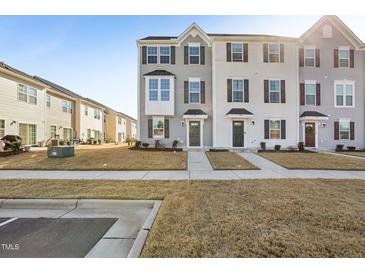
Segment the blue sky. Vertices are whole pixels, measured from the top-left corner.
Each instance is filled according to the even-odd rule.
[[[297,37],[318,20],[320,16],[0,16],[0,60],[14,67],[33,75],[37,75],[61,85],[86,97],[92,98],[115,109],[136,117],[137,109],[137,59],[136,40],[149,35],[178,35],[193,22],[198,23],[206,32],[219,33],[256,33],[291,36]],[[365,17],[349,16],[339,16],[364,42],[365,38]]]

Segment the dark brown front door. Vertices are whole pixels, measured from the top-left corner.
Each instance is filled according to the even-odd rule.
[[[315,147],[315,123],[305,123],[305,146],[308,147]]]
[[[200,147],[200,121],[190,121],[189,124],[189,146],[192,147]]]
[[[244,122],[242,121],[233,121],[233,147],[243,147],[244,145]]]

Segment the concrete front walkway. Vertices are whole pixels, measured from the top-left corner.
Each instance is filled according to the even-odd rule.
[[[229,170],[227,171],[213,170],[204,152],[200,151],[188,151],[188,170],[182,171],[54,171],[10,170],[0,170],[0,179],[78,179],[101,180],[194,180],[218,180],[253,179],[292,178],[309,178],[332,179],[365,179],[365,171],[347,171],[325,170],[288,170],[276,164],[253,153],[249,152],[237,153],[241,156],[260,168],[260,170]]]

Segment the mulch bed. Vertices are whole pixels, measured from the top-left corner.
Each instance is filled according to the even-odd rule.
[[[5,157],[13,155],[17,155],[18,154],[26,152],[21,150],[19,151],[4,151],[0,152],[0,157]]]

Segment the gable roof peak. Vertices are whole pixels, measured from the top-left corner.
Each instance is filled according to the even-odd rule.
[[[182,45],[181,44],[189,35],[190,34],[194,37],[196,37],[198,35],[209,45],[207,46],[211,46],[212,42],[211,38],[207,35],[207,34],[197,23],[193,22],[187,29],[185,29],[183,33],[178,36],[177,41],[178,45]]]

